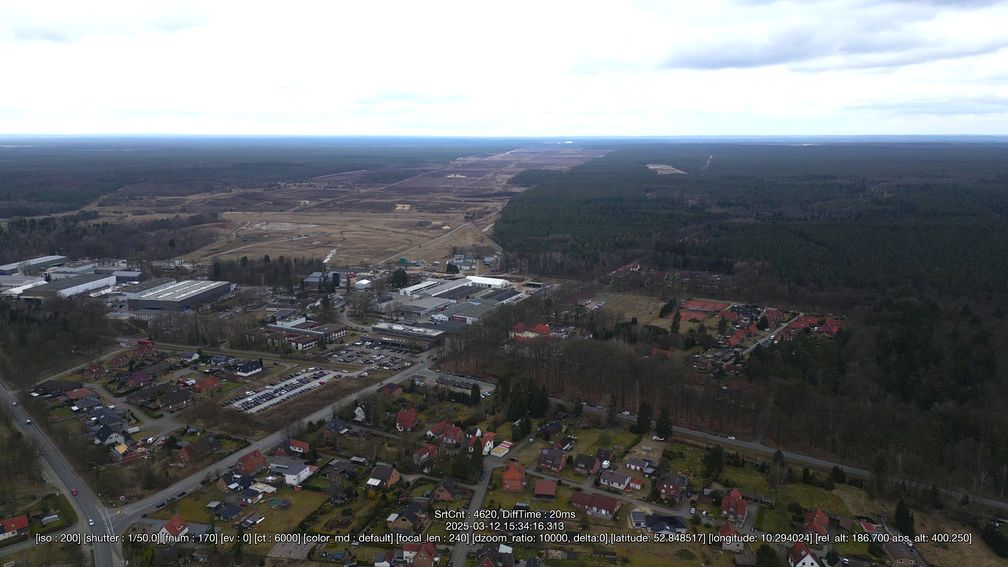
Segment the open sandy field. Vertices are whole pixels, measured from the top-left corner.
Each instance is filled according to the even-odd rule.
[[[212,227],[220,233],[220,241],[185,255],[182,260],[202,262],[220,258],[258,257],[265,254],[324,258],[332,252],[332,267],[382,263],[402,257],[440,262],[456,248],[464,251],[475,246],[492,251],[500,248],[486,236],[507,201],[522,190],[507,183],[512,176],[528,169],[566,169],[605,154],[601,150],[545,144],[496,154],[465,157],[413,171],[391,172],[392,182],[378,183],[367,169],[317,177],[308,181],[285,183],[259,188],[234,188],[223,191],[177,195],[140,194],[110,207],[89,206],[102,215],[102,220],[114,221],[216,212],[222,221]]]

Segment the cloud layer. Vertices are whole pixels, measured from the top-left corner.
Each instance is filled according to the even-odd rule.
[[[1008,134],[1008,36],[1003,31],[1008,15],[1004,2],[939,0],[711,1],[699,3],[637,2],[515,2],[505,3],[379,1],[366,3],[164,2],[96,4],[42,1],[0,5],[0,56],[5,62],[5,87],[0,90],[0,133],[213,133],[353,135],[478,135],[909,134]]]

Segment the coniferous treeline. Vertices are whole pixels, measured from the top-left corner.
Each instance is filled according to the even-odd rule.
[[[208,215],[176,216],[172,218],[135,222],[91,222],[98,216],[93,212],[80,212],[72,215],[36,218],[17,218],[0,227],[0,263],[14,262],[38,255],[58,254],[74,258],[124,258],[132,260],[156,260],[184,254],[213,242],[216,237],[212,230],[199,227],[218,220],[216,214]]]
[[[251,258],[244,256],[235,260],[214,260],[210,268],[210,279],[221,280],[250,285],[261,285],[293,289],[300,286],[304,276],[314,272],[323,270],[322,260],[317,258],[292,257],[280,256],[276,258],[265,255],[260,258]],[[329,281],[326,287],[307,291],[331,291],[333,282]]]

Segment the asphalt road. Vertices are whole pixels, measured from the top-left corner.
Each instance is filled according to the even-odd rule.
[[[78,514],[80,520],[73,531],[85,535],[90,534],[96,536],[113,535],[118,534],[107,511],[98,497],[80,477],[44,432],[33,423],[29,425],[25,422],[30,417],[20,405],[14,406],[16,398],[4,385],[0,383],[0,397],[6,411],[12,415],[16,425],[37,447],[41,456],[58,480],[61,488],[73,505]],[[94,554],[95,564],[99,566],[119,566],[124,565],[121,546],[111,543],[96,543],[92,546]],[[79,491],[76,497],[70,495],[70,488],[75,488]],[[94,526],[88,526],[88,519],[94,519]],[[30,541],[31,546],[35,541]]]

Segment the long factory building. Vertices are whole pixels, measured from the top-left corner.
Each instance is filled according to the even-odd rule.
[[[170,280],[161,280],[126,291],[127,304],[130,310],[184,311],[215,300],[232,293],[236,287],[234,283],[223,281],[211,281],[189,280],[180,281]]]

